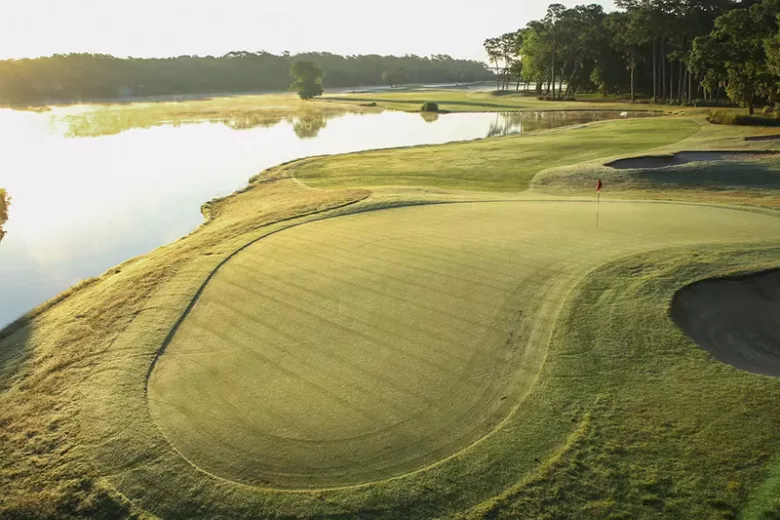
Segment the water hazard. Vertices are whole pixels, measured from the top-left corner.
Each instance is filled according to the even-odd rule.
[[[167,117],[156,113],[153,104],[146,110],[108,111],[91,107],[62,108],[40,113],[0,110],[0,136],[4,147],[0,156],[0,188],[6,189],[12,200],[0,250],[0,327],[83,278],[98,275],[109,267],[171,241],[191,231],[201,223],[200,205],[205,201],[228,194],[244,186],[249,177],[275,164],[311,155],[332,154],[372,149],[447,142],[512,134],[602,119],[638,116],[649,114],[601,111],[500,113],[421,114],[394,112],[348,113],[333,111],[302,114],[273,111],[220,114],[204,118]]]

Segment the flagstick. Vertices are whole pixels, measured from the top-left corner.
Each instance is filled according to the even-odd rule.
[[[596,224],[596,229],[598,229],[599,225],[599,219],[600,199],[600,191],[598,191],[597,194],[597,205]]]

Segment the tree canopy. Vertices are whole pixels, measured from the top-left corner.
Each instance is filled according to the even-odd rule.
[[[3,226],[6,222],[8,218],[8,208],[10,204],[10,198],[7,193],[5,189],[0,188],[0,242],[5,235],[5,230],[4,232]]]
[[[290,72],[294,82],[291,85],[291,89],[297,92],[301,99],[310,99],[322,95],[323,91],[322,83],[323,79],[323,71],[310,61],[295,61],[291,67]]]
[[[599,90],[605,94],[627,94],[633,99],[639,95],[673,103],[715,102],[725,93],[730,101],[742,104],[752,110],[757,100],[773,103],[777,100],[780,81],[780,36],[778,32],[779,0],[616,0],[617,10],[606,14],[599,5],[580,5],[568,8],[560,4],[551,4],[544,18],[532,21],[517,31],[485,40],[485,49],[498,77],[497,88],[508,89],[511,78],[535,84],[538,93],[555,97],[566,97],[576,92]]]
[[[72,54],[30,59],[0,61],[0,103],[18,104],[78,101],[121,97],[250,92],[269,90],[281,91],[288,89],[290,68],[295,61],[309,61],[324,72],[323,87],[343,87],[383,85],[382,71],[403,71],[405,83],[467,82],[492,80],[494,76],[483,62],[455,59],[446,55],[424,57],[409,55],[401,57],[372,55],[344,56],[327,53],[305,53],[296,55],[241,51],[228,53],[220,57],[181,56],[173,58],[146,59],[134,58],[122,59],[102,54]]]

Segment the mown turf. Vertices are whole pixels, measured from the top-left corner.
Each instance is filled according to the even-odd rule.
[[[428,186],[466,190],[485,190],[518,191],[526,189],[534,175],[543,169],[651,149],[677,142],[694,134],[699,128],[698,123],[687,119],[665,118],[661,119],[642,119],[600,122],[584,126],[541,133],[442,145],[367,152],[325,158],[315,161],[306,161],[296,168],[293,175],[307,184],[317,187],[369,186]]]
[[[152,375],[149,391],[152,414],[174,446],[195,465],[226,478],[253,484],[305,487],[351,484],[392,476],[438,461],[490,431],[515,407],[534,381],[557,310],[572,282],[593,266],[633,251],[692,242],[728,241],[780,237],[780,221],[775,216],[703,207],[639,203],[603,204],[599,230],[595,228],[595,204],[575,202],[495,202],[395,209],[333,219],[281,232],[244,250],[215,276],[163,354]]]

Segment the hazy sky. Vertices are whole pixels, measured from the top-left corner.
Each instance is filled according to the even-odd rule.
[[[527,21],[541,17],[550,0],[492,0],[488,2],[471,0],[396,0],[392,1],[348,0],[315,1],[311,0],[188,0],[25,0],[21,1],[4,1],[0,23],[0,58],[31,57],[56,53],[81,52],[106,53],[121,56],[221,55],[232,50],[266,51],[275,53],[314,50],[345,54],[449,54],[455,57],[484,59],[481,44],[485,38],[524,26]],[[609,9],[612,5],[612,0],[597,1]],[[566,5],[591,2],[562,1]]]

